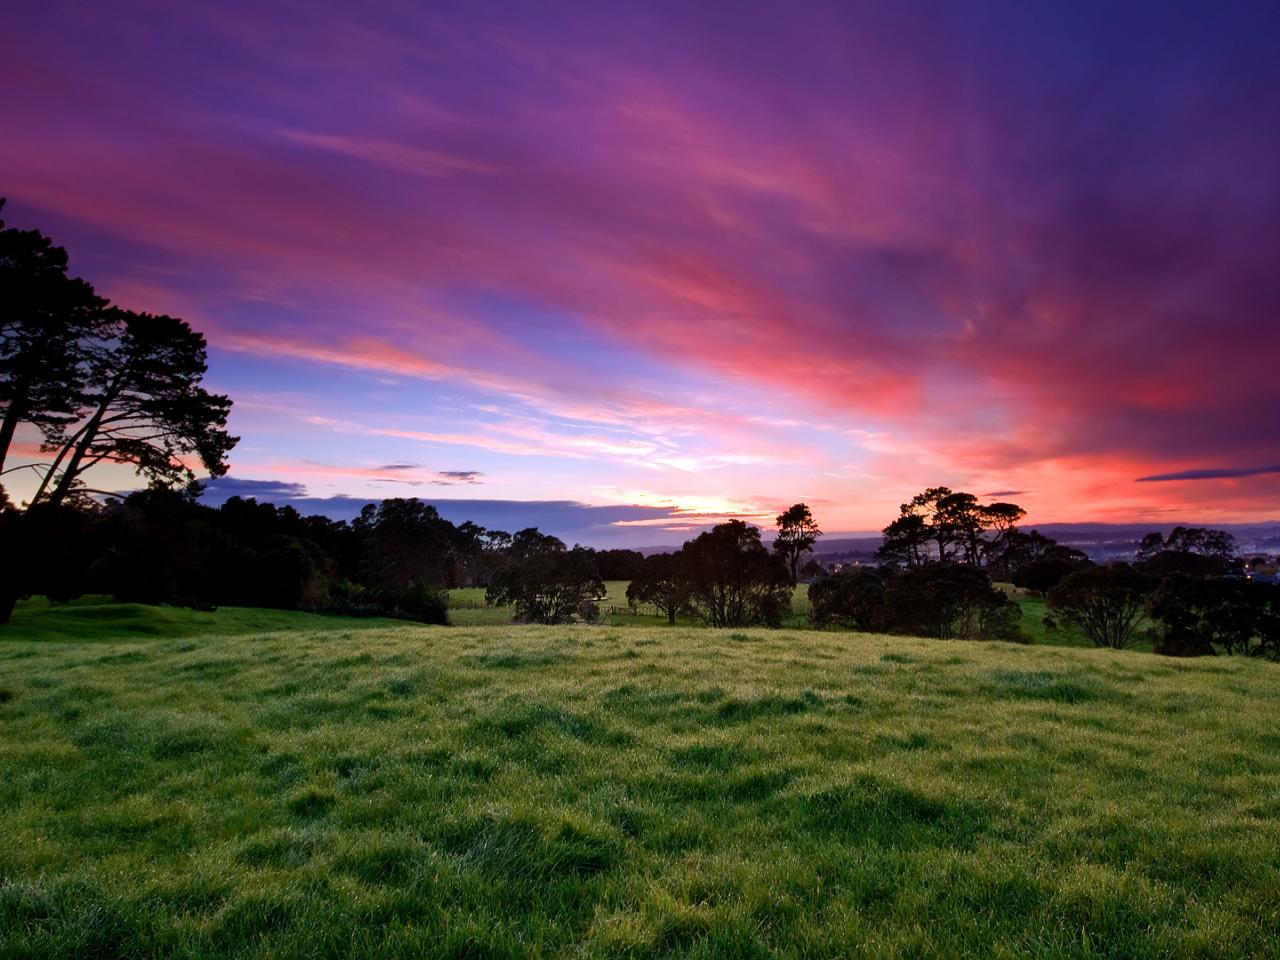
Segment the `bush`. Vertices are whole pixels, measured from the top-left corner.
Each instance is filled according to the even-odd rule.
[[[446,594],[440,588],[424,580],[413,580],[404,588],[384,596],[383,601],[389,612],[401,617],[429,624],[448,625],[448,610]]]

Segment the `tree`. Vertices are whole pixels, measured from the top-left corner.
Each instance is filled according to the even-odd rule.
[[[1018,623],[1019,607],[992,584],[985,571],[967,564],[932,563],[904,571],[889,578],[885,591],[885,602],[882,622],[885,628],[897,633],[946,639],[955,638],[1015,640],[1019,638]]]
[[[663,615],[667,616],[669,624],[674,625],[678,615],[688,607],[692,590],[692,586],[684,570],[682,552],[678,551],[674,553],[656,554],[644,557],[636,574],[628,585],[626,595],[629,604],[633,606],[639,603],[652,603]]]
[[[1044,594],[1056,586],[1069,575],[1089,564],[1088,560],[1081,560],[1058,556],[1051,556],[1027,562],[1017,569],[1012,578],[1013,584],[1018,587]]]
[[[910,568],[935,560],[942,563],[959,561],[971,566],[981,566],[993,556],[1006,554],[1006,544],[1017,536],[1016,524],[1026,513],[1014,503],[1000,502],[983,505],[974,494],[954,491],[947,487],[933,487],[925,490],[900,506],[899,516],[883,530],[884,542],[877,555],[881,560]]]
[[[746,626],[755,624],[780,625],[783,614],[789,610],[793,588],[785,564],[776,554],[771,554],[762,544],[759,530],[738,519],[717,525],[684,545],[682,550],[684,570],[690,582],[692,605],[705,622],[714,627]]]
[[[1108,566],[1084,568],[1071,574],[1048,593],[1048,606],[1050,610],[1076,626],[1098,647],[1120,649],[1127,647],[1136,636],[1137,628],[1143,617],[1145,602],[1151,591],[1151,583],[1148,578],[1126,564],[1116,564]]]
[[[438,588],[450,586],[453,576],[452,524],[440,517],[435,507],[415,498],[389,498],[378,503],[366,505],[351,526],[361,544],[358,573],[359,579],[372,590],[403,592],[414,582],[431,584]]]
[[[222,476],[227,470],[226,456],[238,440],[225,431],[231,403],[229,397],[211,394],[200,386],[207,368],[205,339],[180,319],[111,309],[93,341],[84,346],[86,379],[78,401],[77,418],[46,431],[45,449],[57,453],[32,501],[58,505],[83,488],[82,475],[100,462],[131,464],[154,486],[196,483],[193,460],[212,476]]]
[[[486,591],[486,602],[493,605],[513,605],[520,620],[545,624],[568,623],[584,609],[584,605],[605,595],[605,587],[594,566],[591,551],[579,546],[567,551],[561,541],[530,528],[517,534],[514,539],[527,548],[494,574]]]
[[[68,259],[66,252],[36,230],[6,229],[0,219],[0,477],[14,468],[6,469],[7,457],[20,424],[28,423],[46,435],[54,434],[74,418],[80,403],[85,341],[102,321],[106,301],[96,295],[89,283],[67,276]]]
[[[625,549],[608,549],[595,552],[595,563],[603,580],[632,580],[640,574],[645,558],[640,551]]]
[[[836,626],[866,632],[883,626],[883,614],[885,602],[886,576],[881,571],[866,567],[853,567],[820,576],[809,587],[810,621],[816,627]]]
[[[1230,533],[1221,530],[1199,527],[1194,528],[1178,526],[1173,529],[1164,544],[1164,550],[1191,553],[1227,561],[1233,557],[1236,551],[1234,537]]]
[[[1044,560],[1057,560],[1080,564],[1088,561],[1087,555],[1080,550],[1063,545],[1035,530],[1027,532],[1011,528],[991,543],[987,552],[989,574],[996,580],[1011,580],[1018,570],[1027,565]]]
[[[1237,653],[1275,657],[1280,651],[1275,619],[1280,613],[1280,588],[1273,584],[1201,578],[1175,573],[1166,578],[1148,600],[1146,611],[1159,625],[1151,631],[1156,653],[1177,656],[1213,654],[1219,650],[1229,655]]]
[[[1026,511],[1016,504],[1001,501],[980,507],[982,525],[995,534],[983,543],[983,556],[989,567],[993,558],[1001,555],[1008,540],[1018,534],[1017,523],[1025,517]]]
[[[925,549],[931,535],[926,521],[922,516],[915,514],[905,514],[892,521],[883,531],[883,542],[876,555],[881,561],[910,568],[921,565],[926,559]]]
[[[1210,528],[1177,526],[1165,539],[1158,531],[1145,535],[1140,542],[1136,554],[1136,561],[1147,566],[1154,573],[1165,575],[1175,572],[1183,572],[1193,575],[1209,575],[1222,572],[1236,553],[1234,537],[1228,532]]]
[[[799,561],[803,554],[810,551],[817,540],[822,534],[808,506],[803,503],[797,503],[776,517],[777,535],[773,545],[774,551],[785,561],[793,585],[797,582]]]

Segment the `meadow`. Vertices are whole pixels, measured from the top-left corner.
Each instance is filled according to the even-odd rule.
[[[1280,722],[1271,708],[1280,692],[1280,667],[1246,659],[1166,660],[1142,653],[794,631],[618,627],[427,627],[235,610],[204,614],[197,633],[173,611],[134,607],[127,615],[154,628],[125,638],[93,627],[87,604],[80,637],[52,636],[43,620],[62,611],[28,607],[0,639],[0,956],[47,957],[413,957],[1202,957],[1274,955],[1280,934]]]

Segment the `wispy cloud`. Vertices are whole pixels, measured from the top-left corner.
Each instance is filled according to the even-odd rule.
[[[1134,482],[1161,482],[1241,478],[1271,474],[1280,474],[1280,465],[1247,468],[1217,468],[1195,469],[1140,477]]]

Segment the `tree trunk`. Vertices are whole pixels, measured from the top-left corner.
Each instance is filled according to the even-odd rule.
[[[0,586],[0,624],[7,624],[10,620],[13,611],[19,598],[17,591],[8,586]]]
[[[5,413],[3,420],[0,424],[0,473],[3,473],[8,451],[16,433],[16,428],[19,422],[26,412],[26,401],[22,394],[22,385],[20,384],[15,396]]]

